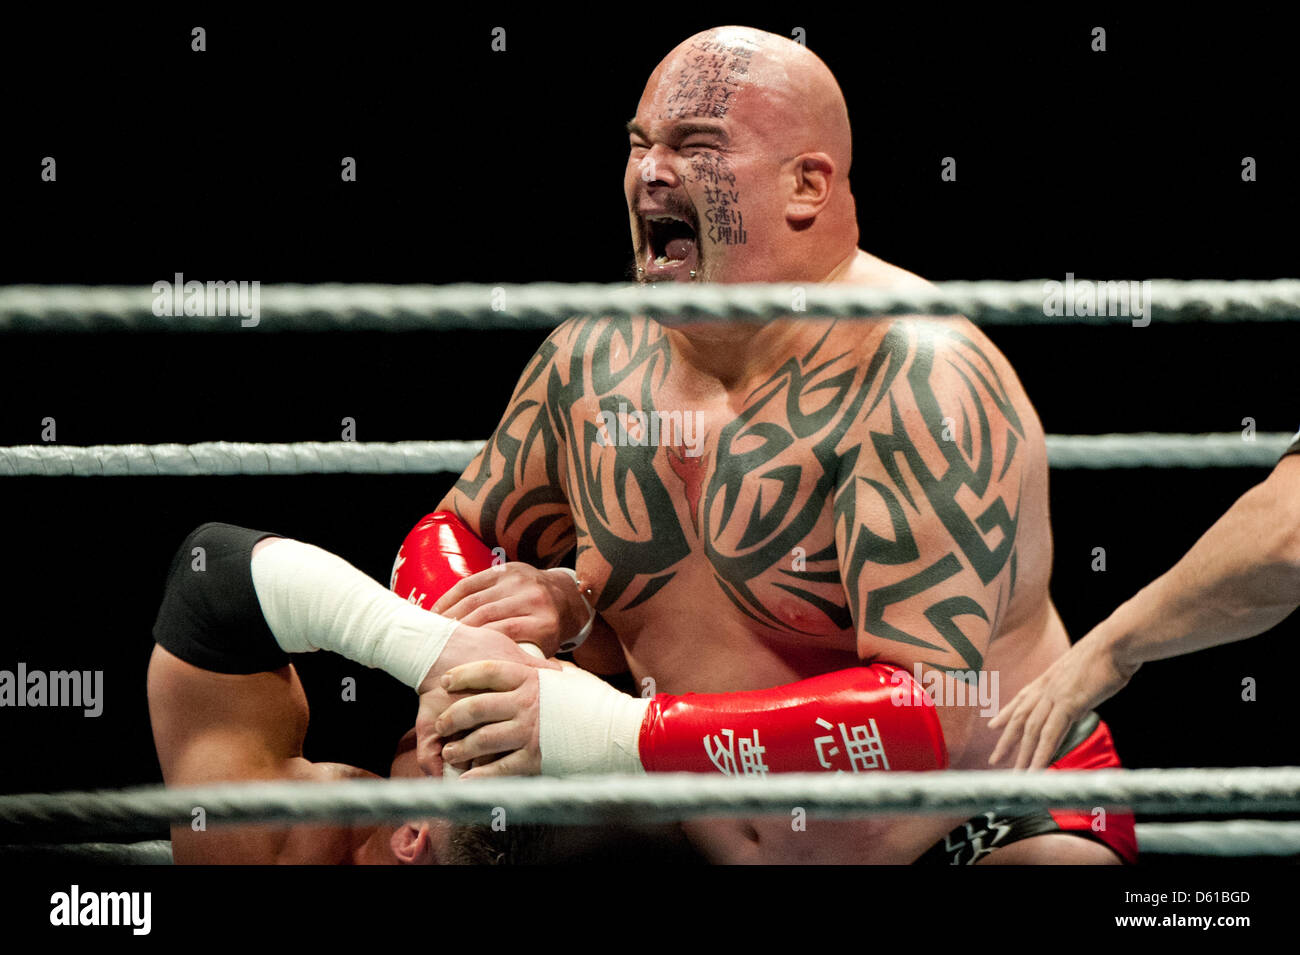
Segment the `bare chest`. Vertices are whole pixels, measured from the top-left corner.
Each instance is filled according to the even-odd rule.
[[[568,491],[574,514],[580,576],[594,588],[602,615],[626,641],[648,622],[684,616],[709,622],[722,642],[742,632],[797,647],[852,651],[854,644],[852,623],[841,579],[835,544],[834,496],[841,464],[838,449],[847,409],[839,406],[813,408],[794,400],[787,380],[741,403],[727,396],[708,401],[689,396],[668,382],[657,388],[643,386],[616,394],[588,396],[573,409],[588,439],[568,446]]]

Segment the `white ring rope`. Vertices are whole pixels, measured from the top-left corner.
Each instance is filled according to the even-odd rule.
[[[1282,856],[1300,855],[1300,821],[1231,820],[1221,822],[1143,823],[1136,826],[1140,853],[1175,855],[1257,856],[1261,855]]]
[[[423,779],[358,780],[323,783],[260,782],[181,788],[146,787],[126,790],[0,796],[0,842],[38,842],[42,830],[141,832],[165,823],[191,823],[196,808],[202,808],[207,824],[269,822],[296,824],[334,820],[352,822],[398,822],[415,818],[439,817],[461,822],[487,822],[504,809],[508,823],[598,824],[616,819],[658,823],[705,816],[744,817],[790,814],[800,807],[811,817],[846,818],[876,813],[973,815],[996,807],[1004,811],[1051,808],[1129,808],[1137,812],[1193,815],[1300,811],[1300,767],[1269,768],[1101,770],[1085,772],[958,771],[937,773],[787,774],[742,778],[686,773],[556,779],[543,777],[484,779],[470,785],[442,784]]]
[[[1049,466],[1061,469],[1255,467],[1272,467],[1295,436],[1288,433],[1255,433],[1248,439],[1240,432],[1207,434],[1174,434],[1144,433],[1089,435],[1046,435]]]
[[[123,865],[174,865],[171,842],[166,839],[129,843],[103,842],[0,845],[0,862],[6,865],[20,864],[25,861],[54,860],[94,866]]]
[[[198,332],[551,328],[574,315],[640,315],[667,320],[689,316],[701,320],[767,319],[786,316],[861,318],[895,314],[964,315],[977,324],[1026,325],[1061,324],[1084,325],[1200,321],[1294,321],[1300,319],[1300,280],[1250,281],[1150,281],[1149,297],[1139,282],[1095,282],[1098,314],[1079,315],[1080,279],[1069,285],[1048,280],[940,282],[932,288],[891,291],[841,284],[728,284],[662,283],[653,285],[540,283],[523,285],[257,285],[256,315],[251,317],[252,287],[244,293],[194,294],[194,310],[208,311],[203,315],[156,315],[154,310],[175,309],[172,292],[156,293],[151,286],[12,286],[0,288],[0,332],[194,331]],[[1071,307],[1050,305],[1052,285],[1070,289]]]
[[[0,448],[0,476],[216,476],[247,475],[460,473],[484,445],[484,441],[411,441],[391,443],[333,442],[266,443],[212,442],[190,444],[66,446],[56,445],[31,445]]]
[[[1300,855],[1300,822],[1247,820],[1231,820],[1224,822],[1139,823],[1135,827],[1140,855],[1187,855],[1232,857]],[[171,842],[164,839],[133,843],[73,843],[0,846],[0,858],[10,863],[14,857],[39,859],[53,857],[93,865],[173,865]]]
[[[210,476],[326,474],[412,474],[461,473],[483,446],[484,441],[411,441],[390,443],[338,442],[260,443],[214,442],[190,444],[66,446],[53,444],[0,447],[0,476],[70,476],[93,477],[130,476]],[[1250,441],[1237,432],[1218,434],[1047,435],[1049,463],[1059,469],[1099,469],[1157,467],[1272,467],[1294,436],[1286,433],[1256,433]]]

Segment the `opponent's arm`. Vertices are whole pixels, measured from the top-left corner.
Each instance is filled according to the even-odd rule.
[[[285,692],[291,696],[276,712],[302,711],[301,726],[305,729],[305,701],[289,676],[281,689],[273,674],[288,670],[289,654],[329,649],[365,666],[380,668],[424,695],[447,667],[487,657],[553,666],[526,655],[505,635],[471,627],[411,605],[338,557],[312,545],[226,524],[204,524],[189,535],[173,560],[153,636],[167,654],[157,654],[161,682],[155,688],[160,695],[177,679],[208,671],[217,683],[261,688],[262,693]],[[292,733],[263,741],[251,734],[249,746],[236,749],[268,772],[280,773],[300,753],[301,737]],[[203,735],[207,742],[184,735],[182,743],[160,742],[160,753],[219,748],[227,727],[252,718],[261,726],[255,707],[236,705],[237,718],[226,712]],[[436,739],[426,739],[424,764],[433,772],[441,768]],[[158,712],[162,720],[187,719],[166,707]],[[197,692],[194,680],[179,683],[188,692]],[[294,722],[275,723],[285,733]],[[229,771],[247,771],[231,764]]]
[[[221,674],[188,664],[160,646],[155,646],[148,669],[148,703],[156,749],[167,786],[262,780],[326,780],[374,777],[370,773],[346,765],[313,763],[301,756],[309,710],[296,672],[291,665],[255,674]],[[358,841],[348,826],[209,826],[196,830],[193,825],[179,824],[171,828],[173,856],[178,864],[338,864],[350,862]]]
[[[990,723],[991,728],[1004,730],[990,759],[991,764],[1016,749],[1016,768],[1039,768],[1046,766],[1072,722],[1122,689],[1143,663],[1251,637],[1278,624],[1300,606],[1300,455],[1288,455],[1267,479],[1243,495],[1174,567],[1123,604],[1020,692]]]
[[[323,780],[373,775],[362,770],[338,764],[311,763],[301,755],[308,722],[308,703],[294,668],[276,647],[245,639],[253,628],[246,627],[235,635],[222,630],[238,612],[239,593],[218,584],[204,595],[185,581],[190,574],[213,574],[213,579],[230,576],[231,564],[247,567],[256,532],[247,532],[220,542],[205,534],[202,554],[193,554],[192,537],[176,556],[155,630],[156,644],[148,668],[148,703],[156,749],[166,784],[172,786],[255,780]],[[171,829],[174,859],[181,864],[267,864],[283,861],[316,864],[347,863],[355,847],[351,830],[344,826],[176,826]],[[220,606],[229,616],[222,622]]]
[[[1141,664],[1251,637],[1277,625],[1300,605],[1300,455],[1289,455],[1280,462],[1267,479],[1244,494],[1197,542],[1175,566],[1122,605],[1085,638],[1110,644],[1114,656],[1125,669],[1136,670]]]

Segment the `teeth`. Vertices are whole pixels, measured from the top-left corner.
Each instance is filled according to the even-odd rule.
[[[683,263],[685,259],[670,259],[662,255],[655,258],[655,264],[662,267],[670,265],[675,265]]]

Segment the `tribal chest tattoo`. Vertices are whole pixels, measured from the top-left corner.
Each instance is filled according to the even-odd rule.
[[[994,364],[974,341],[938,322],[898,321],[875,333],[873,348],[846,345],[862,333],[835,324],[746,394],[693,409],[673,380],[675,354],[661,326],[644,320],[574,319],[556,330],[527,367],[501,426],[455,487],[452,504],[491,546],[503,546],[510,557],[549,567],[575,547],[582,576],[597,583],[597,608],[610,619],[671,597],[674,578],[707,573],[718,599],[757,627],[815,639],[842,634],[909,647],[907,658],[945,669],[977,669],[1015,588],[1024,430]]]

